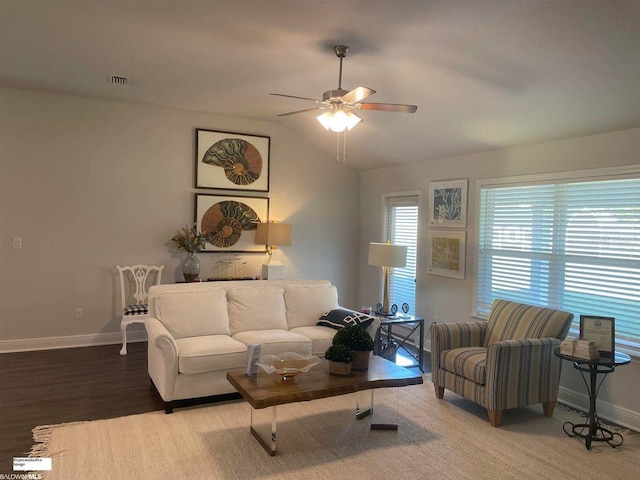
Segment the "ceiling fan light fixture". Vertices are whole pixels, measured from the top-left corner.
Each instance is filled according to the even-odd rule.
[[[284,116],[303,113],[312,110],[329,110],[316,117],[319,122],[325,129],[338,133],[336,137],[337,145],[337,162],[346,164],[346,143],[347,137],[346,133],[363,120],[352,110],[374,110],[390,112],[413,113],[417,110],[417,105],[362,102],[367,98],[377,92],[369,87],[359,86],[349,91],[342,89],[342,73],[343,61],[350,49],[344,45],[335,45],[334,52],[339,59],[340,63],[337,89],[325,91],[322,96],[322,100],[276,93],[270,93],[273,95],[292,98],[314,102],[317,106],[277,115]]]
[[[329,130],[331,126],[333,118],[333,112],[326,112],[316,117],[320,124],[327,130]]]
[[[350,130],[362,120],[359,116],[349,111],[345,112],[342,108],[335,111],[327,112],[317,117],[317,118],[324,128],[339,133],[345,130]]]

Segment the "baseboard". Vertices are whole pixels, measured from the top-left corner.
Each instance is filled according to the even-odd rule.
[[[122,340],[120,332],[108,333],[80,335],[58,337],[54,337],[0,341],[0,353],[57,349],[83,347],[100,345],[121,344]],[[140,330],[134,331],[132,330],[127,332],[127,343],[146,341],[147,337],[145,330]]]
[[[597,408],[598,416],[602,419],[636,431],[640,431],[640,413],[614,405],[608,402],[597,399]],[[563,403],[569,406],[585,412],[589,411],[589,400],[588,395],[570,390],[560,386],[558,398],[559,402]]]

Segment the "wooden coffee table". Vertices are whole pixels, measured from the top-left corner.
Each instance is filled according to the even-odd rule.
[[[356,410],[356,418],[361,419],[373,412],[373,391],[379,388],[400,387],[424,383],[420,372],[416,373],[378,356],[371,356],[368,371],[354,371],[348,376],[330,375],[328,371],[328,362],[324,360],[308,372],[297,375],[291,384],[280,384],[278,374],[268,374],[262,370],[257,375],[247,376],[244,370],[232,370],[227,373],[227,379],[251,406],[251,422],[250,431],[270,455],[276,455],[276,406],[284,404],[318,399],[368,390],[371,390],[371,407],[361,411],[359,401]],[[254,427],[254,411],[271,407],[271,426],[270,439],[263,438]],[[397,430],[397,424],[371,423],[371,429]]]

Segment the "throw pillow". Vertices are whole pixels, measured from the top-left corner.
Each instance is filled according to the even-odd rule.
[[[348,309],[339,308],[337,309],[331,310],[322,315],[317,323],[318,326],[323,326],[333,328],[338,330],[346,326],[354,325],[358,325],[366,329],[374,320],[372,316]]]

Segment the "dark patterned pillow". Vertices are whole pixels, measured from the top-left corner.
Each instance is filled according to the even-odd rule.
[[[348,309],[340,308],[326,312],[322,315],[317,323],[318,326],[323,326],[333,328],[338,330],[346,326],[354,325],[358,325],[366,329],[374,320],[372,316]]]
[[[148,305],[146,304],[138,304],[136,305],[130,305],[126,306],[124,310],[124,314],[125,316],[136,315],[147,314],[148,312]]]

